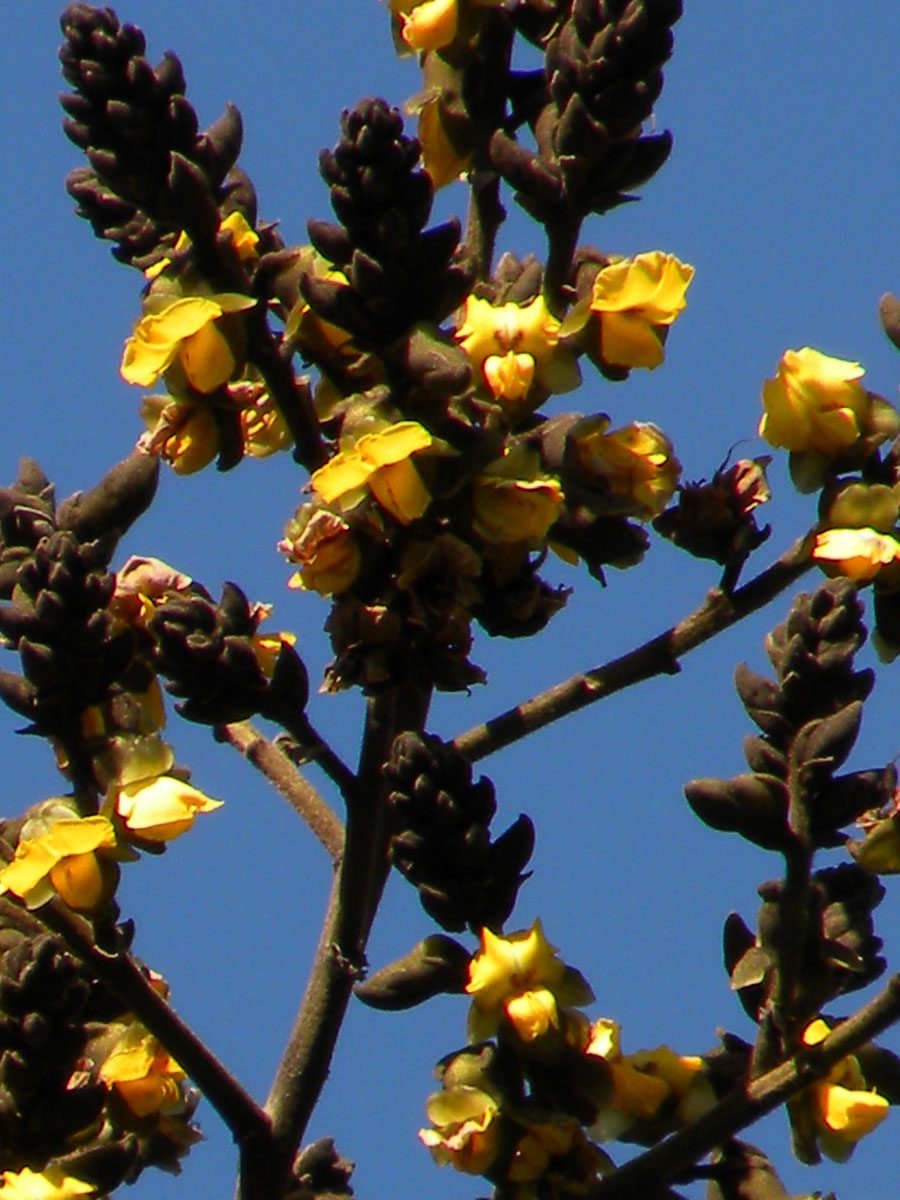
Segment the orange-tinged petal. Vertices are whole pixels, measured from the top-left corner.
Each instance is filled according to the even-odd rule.
[[[440,49],[450,44],[456,35],[458,20],[458,0],[424,0],[408,10],[406,15],[400,14],[401,24],[401,37],[411,50],[421,53]]]

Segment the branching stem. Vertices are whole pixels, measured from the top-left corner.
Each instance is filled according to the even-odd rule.
[[[624,655],[584,673],[580,673],[457,737],[453,745],[473,763],[557,720],[610,695],[656,675],[678,673],[682,656],[753,612],[763,607],[802,576],[810,567],[811,536],[807,534],[766,570],[729,596],[718,589],[712,590],[700,606],[676,625]]]

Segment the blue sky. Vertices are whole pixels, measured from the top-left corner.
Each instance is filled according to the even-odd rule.
[[[868,387],[894,400],[900,360],[877,326],[877,298],[900,287],[897,205],[900,124],[896,119],[896,48],[900,41],[900,8],[866,4],[864,18],[836,0],[764,0],[751,6],[694,0],[676,31],[676,49],[655,119],[676,139],[671,160],[636,203],[587,224],[583,238],[610,253],[668,250],[697,267],[687,310],[671,333],[665,368],[613,386],[598,378],[552,407],[655,421],[672,437],[688,479],[710,476],[734,443],[755,454],[760,388],[786,348],[806,345],[864,364]],[[720,965],[720,925],[732,908],[754,923],[756,884],[778,872],[778,860],[698,824],[683,801],[682,785],[693,776],[733,775],[743,768],[739,741],[750,728],[731,687],[732,668],[742,659],[765,671],[762,637],[788,611],[786,598],[686,659],[683,672],[614,698],[480,764],[498,786],[500,829],[524,809],[538,825],[533,877],[523,890],[511,928],[525,928],[540,914],[550,940],[591,980],[598,1000],[591,1013],[623,1021],[627,1050],[667,1042],[685,1054],[711,1048],[719,1025],[752,1036]],[[62,181],[80,158],[60,132],[57,5],[34,0],[0,8],[0,121],[5,132],[0,201],[5,233],[0,318],[4,339],[0,479],[11,481],[21,452],[37,458],[62,495],[90,485],[139,436],[138,393],[117,377],[121,346],[139,312],[140,277],[116,263],[72,212]],[[172,723],[170,737],[197,784],[227,805],[163,856],[128,870],[120,901],[138,920],[137,952],[170,980],[176,1006],[257,1096],[264,1097],[302,988],[321,920],[329,871],[324,855],[279,799],[203,730]],[[133,0],[117,12],[145,29],[153,62],[169,47],[183,59],[190,97],[205,126],[232,100],[245,115],[244,167],[256,181],[262,218],[279,221],[287,242],[303,242],[307,216],[330,217],[316,152],[336,140],[339,110],[372,93],[400,104],[420,87],[415,64],[393,56],[385,8],[375,0],[272,0],[249,8],[234,1]],[[356,1192],[367,1200],[425,1192],[463,1198],[485,1192],[479,1181],[436,1170],[416,1138],[435,1060],[464,1042],[465,1003],[457,997],[396,1018],[354,1007],[311,1135],[334,1134],[344,1155],[357,1161]],[[328,661],[322,600],[285,590],[289,569],[273,549],[305,479],[286,454],[221,476],[164,477],[157,506],[132,532],[122,551],[159,555],[216,591],[225,578],[275,606],[275,625],[295,629],[314,681]],[[683,557],[657,539],[640,570],[610,574],[608,588],[559,565],[555,579],[576,586],[568,608],[531,644],[478,640],[474,658],[488,670],[488,687],[436,702],[431,728],[448,738],[570,674],[620,654],[690,612],[717,580],[714,566]],[[859,1147],[851,1167],[808,1170],[789,1160],[783,1116],[749,1135],[773,1153],[792,1191],[836,1190],[842,1200],[859,1200],[896,1183],[894,1116]],[[147,1174],[130,1193],[137,1200],[229,1192],[233,1153],[214,1112],[200,1111],[207,1140],[192,1153],[180,1182]],[[0,712],[7,764],[4,809],[9,814],[62,789],[44,744],[11,737],[16,719]],[[399,878],[392,882],[370,948],[373,967],[389,961],[431,930],[412,892]],[[896,667],[881,674],[851,766],[881,765],[899,752]],[[814,500],[792,494],[782,461],[773,464],[772,540],[754,559],[760,570],[814,517]],[[314,697],[312,719],[352,760],[360,698]],[[519,217],[511,200],[504,247],[541,254],[540,232]],[[896,957],[897,887],[890,882],[879,930]],[[437,216],[464,211],[465,191],[457,184],[439,197]],[[897,1032],[882,1040],[900,1050]]]

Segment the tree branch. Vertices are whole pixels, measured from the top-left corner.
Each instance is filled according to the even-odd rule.
[[[69,910],[61,900],[54,898],[40,909],[40,922],[64,942],[67,948],[82,961],[91,973],[112,991],[180,1064],[232,1132],[235,1142],[242,1148],[257,1141],[268,1141],[270,1120],[241,1085],[153,987],[132,956],[126,952],[107,953],[96,945],[92,928],[88,921]]]
[[[555,721],[627,687],[660,674],[675,674],[680,670],[679,659],[688,652],[768,603],[805,573],[810,567],[811,535],[807,534],[766,570],[729,596],[714,588],[698,608],[676,625],[624,655],[585,673],[576,675],[457,737],[453,745],[473,763]]]
[[[339,819],[319,793],[303,776],[284,751],[267,739],[247,721],[218,727],[215,734],[235,748],[255,767],[259,770],[289,803],[325,848],[334,862],[338,861],[343,851],[344,829]]]
[[[376,838],[383,793],[381,766],[388,754],[395,732],[393,691],[369,699],[356,788],[347,797],[347,819],[343,855],[339,861],[312,970],[295,1022],[264,1108],[272,1120],[274,1144],[270,1162],[261,1165],[261,1176],[252,1191],[245,1188],[242,1200],[278,1196],[324,1083],[353,985],[362,971],[376,858],[382,854]]]
[[[831,1067],[900,1019],[900,973],[891,977],[883,991],[854,1015],[835,1029],[817,1046],[809,1047],[747,1085],[730,1093],[699,1120],[621,1167],[598,1183],[590,1192],[590,1200],[636,1200],[669,1183],[724,1141],[782,1104],[810,1084],[826,1076]]]

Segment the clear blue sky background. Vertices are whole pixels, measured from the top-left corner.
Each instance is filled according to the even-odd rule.
[[[709,477],[735,442],[755,435],[761,384],[787,347],[811,346],[865,364],[869,388],[895,399],[900,360],[876,323],[877,297],[900,286],[897,213],[900,153],[897,68],[900,6],[787,0],[743,4],[690,0],[657,112],[658,125],[674,131],[675,153],[639,203],[588,224],[584,238],[612,253],[669,250],[697,267],[687,312],[672,331],[664,369],[613,386],[593,377],[564,407],[659,422],[674,441],[687,478]],[[730,684],[739,659],[765,670],[762,637],[787,612],[788,598],[686,659],[683,672],[592,708],[482,764],[499,788],[498,830],[526,809],[538,824],[534,877],[523,890],[511,928],[525,928],[540,914],[550,940],[591,979],[598,999],[591,1013],[623,1021],[626,1050],[667,1042],[684,1054],[711,1048],[717,1025],[753,1036],[721,968],[720,929],[731,908],[755,922],[755,885],[778,872],[778,859],[700,826],[683,801],[682,783],[698,775],[730,775],[742,770],[741,739],[750,727]],[[0,7],[3,263],[2,481],[12,480],[19,453],[36,456],[62,496],[91,484],[139,436],[138,393],[117,377],[122,343],[139,311],[140,277],[116,263],[72,212],[62,181],[80,158],[60,132],[57,4],[8,0]],[[204,731],[174,722],[169,736],[200,787],[228,803],[165,854],[127,869],[120,901],[138,919],[137,951],[171,981],[175,1005],[256,1096],[264,1098],[300,995],[322,915],[329,872],[323,853],[278,797]],[[262,218],[279,220],[286,241],[303,242],[307,216],[331,216],[316,168],[317,150],[336,141],[339,110],[372,93],[400,104],[420,86],[415,64],[394,59],[385,8],[375,0],[265,2],[132,0],[118,14],[144,27],[153,61],[168,47],[180,54],[202,125],[233,100],[246,118],[244,165],[257,183]],[[479,1181],[437,1170],[416,1138],[435,1060],[464,1043],[466,1002],[456,997],[395,1018],[354,1007],[311,1136],[333,1133],[343,1154],[357,1161],[356,1193],[366,1200],[429,1194],[468,1198],[487,1191]],[[305,482],[287,454],[222,476],[164,477],[157,506],[132,533],[122,551],[159,555],[216,590],[233,578],[255,599],[275,602],[275,626],[296,629],[314,681],[328,660],[322,600],[285,590],[289,569],[273,548]],[[657,539],[641,570],[610,574],[608,589],[555,565],[556,579],[577,585],[568,609],[532,644],[479,639],[474,657],[488,669],[489,687],[436,703],[431,727],[447,738],[572,673],[622,653],[695,608],[716,578],[716,567],[681,556]],[[897,1114],[861,1145],[850,1167],[802,1168],[790,1159],[783,1115],[750,1134],[772,1152],[794,1192],[836,1189],[842,1200],[859,1200],[897,1187]],[[234,1162],[228,1138],[211,1109],[200,1108],[207,1140],[192,1153],[180,1182],[148,1173],[130,1193],[137,1200],[230,1195]],[[10,736],[17,721],[4,712],[4,812],[13,813],[61,788],[45,745]],[[411,890],[398,878],[391,883],[370,949],[373,967],[389,961],[431,930]],[[851,765],[882,765],[899,751],[897,668],[882,673]],[[780,460],[773,467],[772,540],[754,560],[760,570],[813,518],[814,501],[793,496]],[[314,697],[312,718],[352,761],[360,708],[358,696]],[[510,206],[507,247],[542,254],[539,233]],[[897,959],[898,891],[890,883],[879,930]],[[466,193],[457,185],[441,196],[440,215],[463,209]]]

